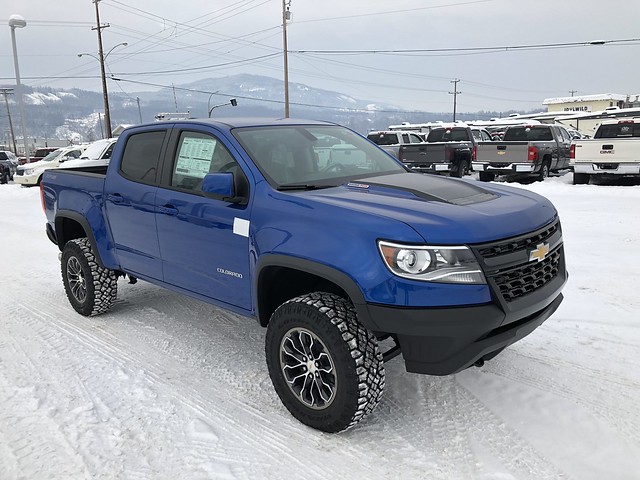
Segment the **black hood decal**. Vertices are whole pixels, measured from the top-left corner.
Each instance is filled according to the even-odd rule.
[[[457,205],[467,205],[485,202],[495,199],[497,195],[481,187],[465,181],[432,175],[417,173],[401,173],[368,178],[358,179],[358,183],[397,189],[413,193],[418,197],[428,201],[437,201]]]

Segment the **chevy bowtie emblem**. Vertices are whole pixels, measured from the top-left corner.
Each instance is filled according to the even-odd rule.
[[[529,261],[537,260],[539,262],[545,259],[550,250],[550,247],[548,243],[544,243],[542,244],[538,244],[535,250],[530,251]]]

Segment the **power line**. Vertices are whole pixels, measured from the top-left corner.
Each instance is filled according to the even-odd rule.
[[[523,45],[509,45],[486,47],[437,48],[421,49],[381,49],[359,50],[292,50],[291,53],[306,54],[326,54],[330,55],[349,54],[392,54],[409,53],[413,54],[422,53],[440,53],[465,52],[515,51],[520,50],[543,49],[565,48],[575,46],[599,46],[611,44],[635,42],[640,42],[640,38],[634,38],[630,39],[606,40],[573,42]]]
[[[412,8],[408,9],[396,10],[382,12],[347,15],[336,17],[331,17],[299,21],[295,23],[307,23],[329,21],[363,17],[367,17],[403,13],[426,10],[440,9],[467,5],[492,2],[498,0],[471,0],[473,1],[457,2],[459,3],[437,5],[433,6]]]

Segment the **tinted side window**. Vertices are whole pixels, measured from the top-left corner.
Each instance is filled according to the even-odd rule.
[[[171,186],[190,191],[200,191],[203,179],[207,173],[237,171],[239,166],[227,148],[215,136],[194,132],[182,132],[175,156],[171,182]]]
[[[165,135],[165,131],[160,131],[146,132],[132,135],[127,141],[124,151],[122,162],[120,166],[120,170],[124,176],[133,181],[144,183],[155,183],[159,160],[160,155]]]
[[[410,134],[410,139],[411,143],[423,143],[423,139],[417,135],[413,134]]]

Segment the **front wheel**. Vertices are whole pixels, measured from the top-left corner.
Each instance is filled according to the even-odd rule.
[[[0,174],[0,184],[7,184],[9,180],[9,173],[8,173],[5,171]]]
[[[117,291],[117,277],[113,271],[100,266],[97,262],[87,238],[78,238],[66,243],[62,254],[61,267],[64,286],[68,298],[73,308],[79,313],[85,316],[93,316],[106,312],[116,299]]]
[[[385,383],[383,360],[375,336],[358,322],[352,302],[333,294],[317,292],[292,299],[280,306],[271,317],[266,335],[265,350],[268,369],[275,389],[283,404],[296,419],[313,428],[332,433],[340,432],[353,426],[374,410],[382,396]]]

